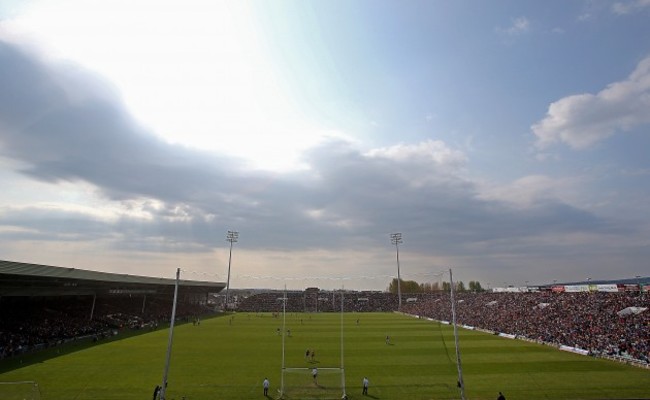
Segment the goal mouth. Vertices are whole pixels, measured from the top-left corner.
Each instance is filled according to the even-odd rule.
[[[5,400],[41,400],[39,385],[34,381],[4,381],[0,383],[0,399]]]
[[[311,373],[316,368],[319,375],[329,373],[342,373],[345,369],[338,367],[286,367],[282,370],[287,373],[300,373],[307,372]]]
[[[344,328],[343,330],[344,293],[341,289],[340,334],[340,367],[286,367],[285,360],[285,334],[282,335],[282,358],[281,381],[279,393],[280,399],[295,400],[293,399],[320,400],[324,400],[347,399],[345,388],[344,357]],[[282,324],[282,332],[287,332],[286,325],[286,308],[287,298],[285,285],[285,291],[283,299]]]
[[[343,398],[345,394],[344,381],[344,369],[337,367],[318,367],[316,370],[316,377],[314,377],[314,368],[306,367],[287,367],[282,369],[282,378],[283,386],[280,391],[280,398],[287,400],[339,400]]]

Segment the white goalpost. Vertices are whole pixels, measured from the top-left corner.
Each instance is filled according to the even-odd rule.
[[[317,379],[313,379],[312,368],[298,367],[297,368],[289,367],[282,370],[284,387],[281,389],[280,398],[287,400],[303,399],[334,400],[338,400],[346,397],[344,389],[341,387],[341,383],[344,378],[344,371],[338,367],[319,367],[318,372]]]
[[[282,343],[282,353],[281,382],[279,392],[279,399],[288,400],[306,399],[323,400],[330,400],[347,399],[345,384],[344,353],[344,325],[343,321],[344,303],[344,292],[342,288],[341,293],[340,326],[340,366],[324,367],[317,367],[316,369],[309,367],[294,367],[285,365],[286,310],[286,304],[288,300],[285,287],[283,302]],[[317,376],[313,374],[316,372]]]

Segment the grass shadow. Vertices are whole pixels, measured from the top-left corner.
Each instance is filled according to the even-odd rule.
[[[115,335],[99,339],[95,341],[93,337],[87,337],[80,339],[74,339],[69,342],[35,351],[22,354],[0,360],[0,374],[21,368],[40,363],[65,355],[70,354],[103,344],[115,342],[134,337],[158,331],[168,329],[169,325],[162,325],[155,329],[125,329],[119,332]],[[229,314],[215,314],[213,315],[200,316],[202,320],[222,317]],[[175,322],[175,327],[185,325],[190,323],[190,321]]]

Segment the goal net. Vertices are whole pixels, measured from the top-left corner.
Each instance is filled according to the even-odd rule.
[[[344,370],[341,368],[318,368],[315,379],[313,375],[314,371],[312,368],[283,368],[282,373],[282,377],[283,387],[280,394],[280,399],[291,400],[301,399],[308,400],[338,400],[342,399],[345,393],[344,382]]]
[[[12,382],[0,382],[0,399],[5,400],[41,400],[40,391],[37,383],[33,381],[16,381]]]

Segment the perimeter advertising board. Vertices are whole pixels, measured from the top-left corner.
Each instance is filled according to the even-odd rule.
[[[589,290],[589,285],[565,285],[565,291],[568,292],[574,292],[572,293],[579,292],[588,292]]]
[[[602,292],[618,292],[618,286],[615,284],[600,284],[598,285],[597,286],[597,291]]]

